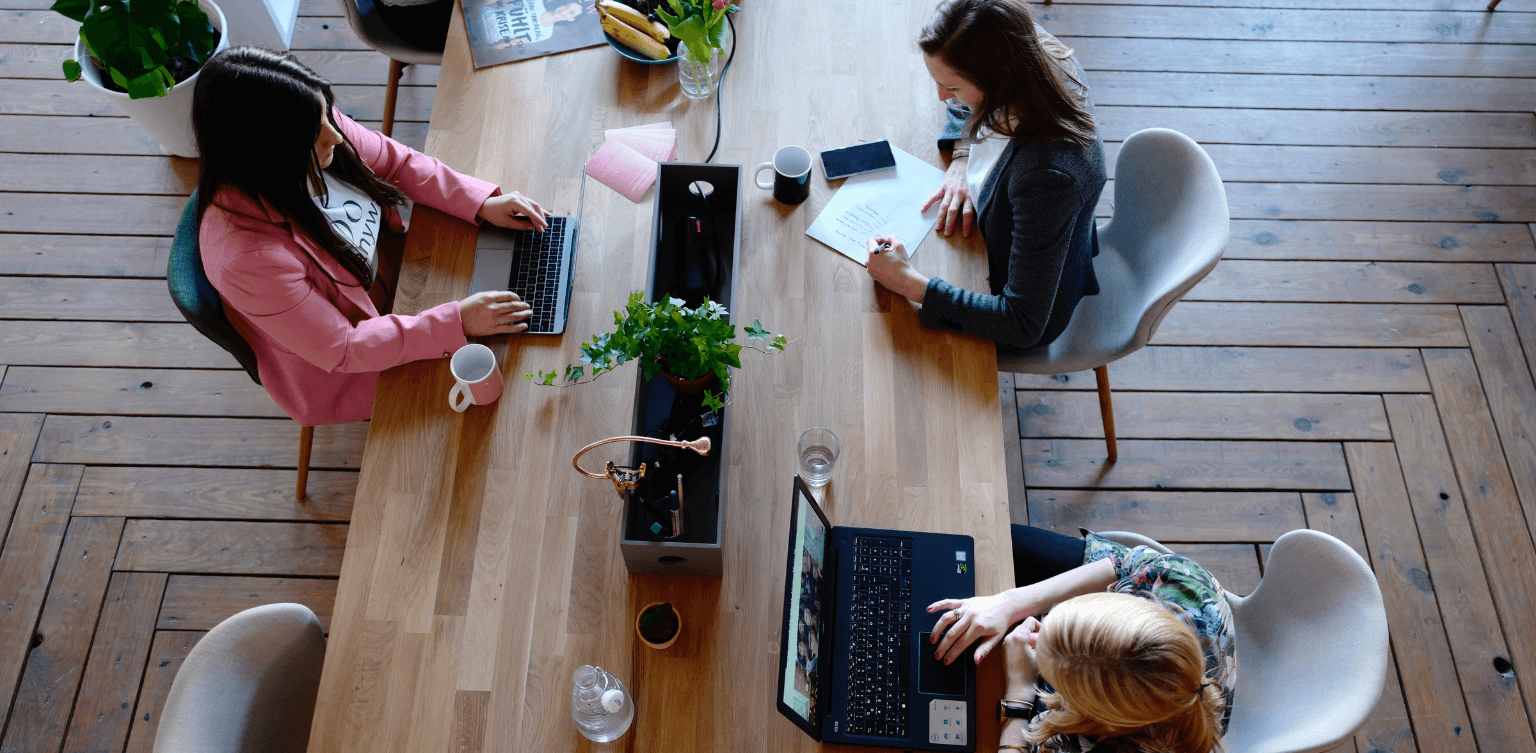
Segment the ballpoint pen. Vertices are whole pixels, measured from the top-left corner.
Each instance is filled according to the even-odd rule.
[[[882,253],[882,252],[890,249],[890,244],[887,242],[883,242],[872,252],[877,255]]]

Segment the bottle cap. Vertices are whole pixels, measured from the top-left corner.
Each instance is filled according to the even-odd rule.
[[[601,697],[601,702],[604,709],[609,713],[615,713],[621,710],[624,704],[624,693],[618,689],[610,689],[603,693]]]

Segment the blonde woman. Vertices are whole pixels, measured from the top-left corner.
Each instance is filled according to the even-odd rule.
[[[951,662],[977,641],[976,663],[1001,644],[1007,681],[999,711],[1003,721],[999,748],[1041,753],[1208,753],[1217,749],[1230,715],[1236,676],[1233,618],[1216,578],[1191,559],[1142,547],[1131,549],[1090,533],[1079,539],[1025,526],[1014,526],[1016,573],[1020,587],[992,596],[935,602],[928,611],[944,611],[932,633],[939,636],[936,656]],[[1067,566],[1074,551],[1081,565]]]

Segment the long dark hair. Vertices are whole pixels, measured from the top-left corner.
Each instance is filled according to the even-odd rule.
[[[264,200],[279,210],[286,219],[337,260],[364,288],[372,285],[373,271],[359,248],[339,236],[311,197],[309,187],[323,195],[326,190],[314,147],[321,131],[321,117],[330,119],[335,100],[329,82],[292,57],[253,46],[232,47],[210,58],[202,67],[194,89],[193,120],[201,161],[197,207],[199,222],[218,191],[227,184],[258,203]],[[335,149],[329,172],[369,195],[384,208],[403,204],[407,199],[399,189],[379,178],[358,156],[349,139]],[[316,92],[323,96],[326,106],[322,111]]]
[[[1007,138],[1034,141],[1069,140],[1087,148],[1097,138],[1093,115],[1068,92],[1056,74],[1057,63],[1072,52],[1058,42],[1047,48],[1038,38],[1026,0],[943,0],[919,35],[918,44],[923,53],[938,58],[982,92],[982,100],[968,124],[971,139],[984,127]]]

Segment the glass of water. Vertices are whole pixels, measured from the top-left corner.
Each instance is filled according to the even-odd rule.
[[[839,454],[840,449],[838,439],[831,430],[821,427],[814,427],[802,433],[798,442],[797,449],[800,465],[800,474],[803,480],[812,487],[819,487],[826,484]]]

